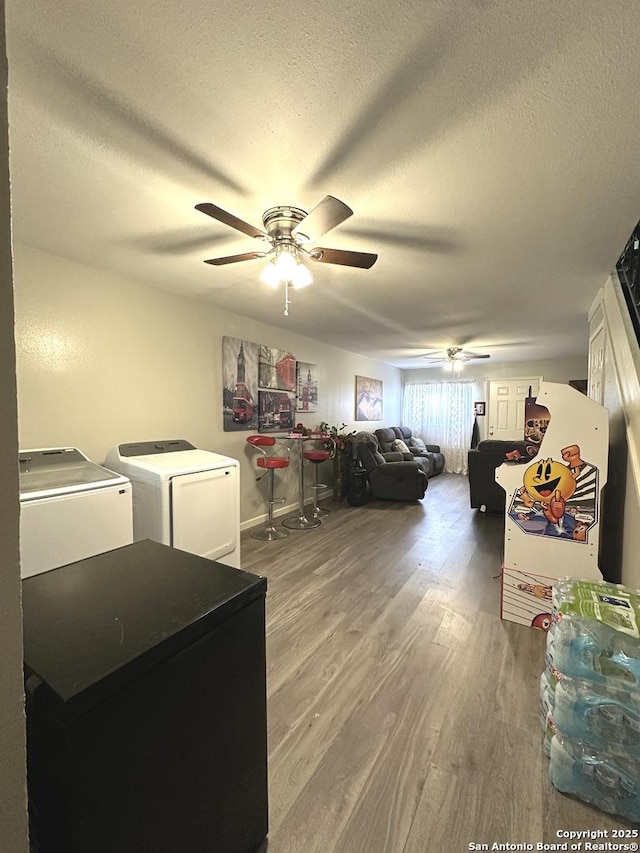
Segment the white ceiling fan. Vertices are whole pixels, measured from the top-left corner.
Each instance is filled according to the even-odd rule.
[[[445,350],[428,353],[418,356],[432,364],[442,364],[453,373],[458,372],[462,369],[464,363],[480,359],[488,359],[491,355],[468,351],[460,347],[455,346],[446,348]]]
[[[485,359],[490,358],[490,354],[483,354],[465,350],[461,347],[454,346],[441,351],[437,351],[433,353],[428,353],[418,356],[433,363],[453,362],[452,361],[466,362],[478,359]]]
[[[310,284],[313,280],[305,261],[310,260],[316,262],[365,269],[371,268],[377,259],[377,254],[307,245],[334,228],[353,214],[351,208],[335,197],[327,195],[309,212],[293,206],[279,206],[268,209],[262,216],[264,229],[252,225],[212,203],[201,203],[196,205],[197,210],[238,231],[263,242],[261,249],[228,256],[206,259],[204,263],[219,266],[255,259],[269,259],[259,278],[266,284],[276,289],[281,282],[285,284],[285,315],[288,315],[289,296],[288,292],[289,284],[296,289]]]

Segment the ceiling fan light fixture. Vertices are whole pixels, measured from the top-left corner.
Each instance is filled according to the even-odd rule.
[[[297,256],[295,252],[295,248],[286,245],[276,247],[276,256],[274,261],[274,265],[279,277],[280,281],[284,281],[293,282],[295,277],[297,262]]]
[[[292,281],[294,289],[300,289],[313,283],[313,278],[310,271],[302,261],[298,260]]]
[[[260,281],[273,289],[277,289],[281,280],[277,269],[276,268],[276,263],[275,259],[268,262],[261,272],[259,277]]]
[[[296,252],[287,247],[278,247],[275,257],[266,264],[259,277],[262,282],[275,289],[282,283],[287,283],[292,285],[294,289],[300,289],[309,285],[314,281],[310,271],[299,258]]]

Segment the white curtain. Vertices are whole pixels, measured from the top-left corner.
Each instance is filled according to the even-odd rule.
[[[467,474],[467,456],[471,441],[474,420],[473,405],[476,383],[461,381],[442,381],[444,382],[411,383],[405,384],[403,407],[403,424],[411,429],[413,434],[419,436],[428,444],[439,444],[445,459],[445,471],[455,473]]]

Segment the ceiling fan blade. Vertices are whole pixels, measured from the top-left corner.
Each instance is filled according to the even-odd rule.
[[[323,263],[336,264],[366,269],[371,268],[377,259],[379,255],[369,253],[317,247],[310,252],[310,257],[315,261]]]
[[[267,253],[261,252],[250,252],[246,253],[205,260],[204,263],[218,266],[259,258],[264,258]]]
[[[458,358],[464,360],[468,360],[483,359],[490,358],[490,354],[481,354],[465,351],[459,354]]]
[[[445,360],[445,355],[443,350],[435,350],[417,354],[413,357],[417,358],[437,360]]]
[[[304,237],[310,243],[334,228],[354,213],[346,204],[332,196],[328,195],[309,212],[291,231],[294,236]]]
[[[267,236],[263,230],[245,222],[232,214],[211,203],[199,203],[194,208],[233,228],[254,238],[266,238]]]

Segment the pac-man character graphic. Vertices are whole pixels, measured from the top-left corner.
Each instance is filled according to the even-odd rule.
[[[531,463],[524,471],[522,486],[514,492],[509,515],[526,534],[558,537],[580,543],[588,542],[590,528],[597,522],[598,469],[581,458],[580,448],[576,443],[562,448],[562,462],[549,458]]]
[[[570,469],[564,464],[549,458],[537,462],[529,466],[525,471],[523,478],[523,486],[519,495],[525,505],[532,506],[539,505],[547,520],[554,524],[558,524],[564,516],[566,502],[574,493],[576,486],[576,482]]]

